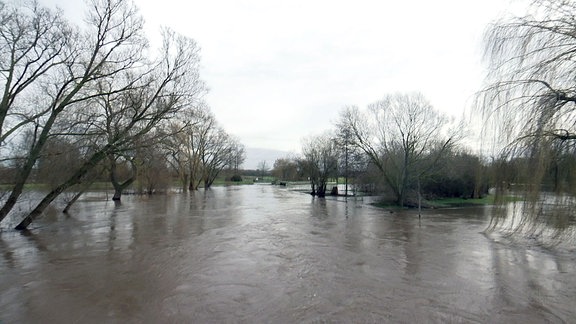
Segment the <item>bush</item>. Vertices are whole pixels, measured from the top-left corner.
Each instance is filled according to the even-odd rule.
[[[233,175],[230,180],[233,182],[242,182],[243,180],[241,176],[239,175]]]

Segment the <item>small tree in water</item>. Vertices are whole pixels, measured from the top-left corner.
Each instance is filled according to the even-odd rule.
[[[489,86],[481,93],[480,103],[485,121],[484,135],[492,135],[496,147],[501,147],[497,160],[505,164],[513,163],[518,171],[516,178],[503,180],[511,175],[504,172],[495,172],[494,179],[498,194],[502,194],[514,181],[522,185],[515,187],[524,195],[524,203],[510,209],[501,204],[491,223],[491,229],[504,228],[513,233],[521,233],[536,237],[560,238],[573,237],[574,227],[569,224],[574,219],[575,167],[573,162],[576,155],[576,87],[574,72],[576,68],[576,15],[576,1],[569,0],[559,1],[535,0],[524,16],[511,18],[497,22],[488,31],[486,37],[486,56],[492,70],[487,79]],[[542,193],[553,191],[552,195]]]
[[[392,194],[395,203],[399,206],[406,206],[410,195],[420,197],[419,183],[433,171],[442,157],[449,153],[451,148],[455,146],[461,136],[462,132],[460,128],[452,128],[450,118],[435,109],[421,93],[397,93],[384,96],[384,98],[370,105],[367,113],[362,113],[356,106],[346,107],[341,112],[338,127],[350,133],[350,142],[367,155],[371,162],[378,170],[383,180]]]
[[[320,197],[325,197],[327,184],[329,178],[338,176],[338,154],[339,154],[335,140],[328,133],[320,136],[309,138],[304,144],[302,149],[303,157],[301,164],[304,171],[309,177],[311,184],[311,194]]]

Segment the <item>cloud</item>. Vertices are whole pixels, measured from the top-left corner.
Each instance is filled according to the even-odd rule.
[[[293,151],[299,149],[301,138],[329,129],[343,106],[352,104],[363,107],[389,93],[400,91],[421,91],[439,110],[458,115],[470,104],[473,93],[480,89],[483,70],[480,60],[481,38],[487,23],[499,16],[508,3],[498,0],[379,1],[367,0],[342,1],[310,0],[275,1],[265,0],[165,1],[136,0],[152,34],[162,24],[197,40],[202,49],[202,75],[211,90],[206,99],[221,124],[248,146]],[[45,0],[66,7],[70,0]]]

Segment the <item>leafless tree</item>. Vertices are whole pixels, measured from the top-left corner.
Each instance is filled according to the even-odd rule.
[[[163,47],[156,62],[142,66],[136,71],[128,71],[122,75],[115,74],[116,78],[111,82],[98,84],[98,95],[92,97],[91,105],[87,105],[87,109],[95,119],[88,123],[82,133],[92,135],[95,147],[85,162],[74,174],[45,196],[42,200],[18,226],[18,228],[26,228],[60,193],[83,180],[84,176],[98,164],[112,153],[132,150],[142,137],[163,122],[189,106],[191,102],[203,91],[203,83],[199,80],[198,69],[199,59],[197,45],[193,40],[165,30]],[[125,86],[123,91],[106,91],[102,94],[103,84],[109,86],[122,81],[128,81],[129,87]]]
[[[513,231],[529,228],[529,232],[540,231],[534,228],[534,224],[552,222],[560,234],[567,226],[569,217],[565,210],[573,210],[573,199],[559,199],[553,204],[556,211],[544,212],[541,203],[542,183],[549,169],[558,163],[555,159],[560,151],[569,152],[576,138],[576,84],[573,79],[576,68],[576,2],[572,0],[551,1],[547,0],[534,0],[524,15],[517,17],[508,17],[494,23],[486,33],[486,58],[491,70],[486,81],[488,85],[480,94],[479,101],[485,121],[485,136],[490,136],[498,148],[496,160],[511,161],[515,159],[527,159],[526,167],[519,173],[530,176],[523,177],[526,201],[524,214],[525,218]],[[563,192],[575,193],[571,186],[555,186]],[[503,179],[504,173],[497,177],[498,182]],[[532,233],[535,237],[540,233]]]
[[[42,77],[30,77],[25,62],[34,60],[27,57],[23,62],[24,66],[10,67],[9,71],[21,71],[22,79],[28,78],[29,87],[34,85],[34,92],[20,102],[17,101],[18,86],[7,78],[6,86],[12,87],[7,98],[8,106],[3,107],[6,118],[14,111],[16,116],[25,116],[21,122],[9,122],[9,125],[22,125],[23,131],[29,130],[33,135],[26,157],[19,165],[11,192],[0,210],[0,221],[4,219],[16,203],[48,139],[56,135],[53,127],[59,123],[62,116],[72,114],[68,111],[83,105],[85,102],[101,95],[93,85],[100,80],[113,77],[120,73],[134,69],[137,63],[141,62],[146,42],[142,32],[142,19],[136,14],[136,10],[128,1],[94,0],[87,19],[88,28],[78,33],[80,37],[74,37],[75,33],[67,32],[55,32],[66,41],[58,41],[55,37],[28,42],[31,55],[43,52],[42,48],[36,48],[38,43],[47,44],[52,38],[59,47],[55,50],[50,49],[46,51],[54,59],[47,59],[44,55],[39,62],[47,61],[39,71],[43,72]],[[32,19],[32,26],[44,21]],[[4,40],[15,42],[20,38],[5,38]],[[18,45],[6,45],[18,49]],[[18,113],[18,109],[24,109],[24,113]],[[31,64],[32,71],[37,65]],[[116,87],[113,91],[121,91]],[[2,133],[9,135],[10,131]]]
[[[128,154],[117,154],[110,152],[108,155],[108,165],[110,181],[114,189],[112,200],[120,202],[123,191],[133,184],[137,177],[138,168],[135,159],[137,158]],[[122,171],[118,169],[122,167]]]
[[[137,192],[141,194],[146,194],[150,195],[159,192],[164,192],[171,186],[172,178],[166,158],[165,152],[156,146],[143,145],[136,148],[137,178]]]
[[[204,188],[209,188],[217,178],[221,171],[225,169],[231,161],[235,152],[235,148],[238,144],[223,128],[217,127],[209,135],[209,139],[207,142],[201,158],[203,166],[203,176]]]
[[[298,161],[294,158],[285,157],[287,158],[279,158],[275,160],[272,170],[272,174],[277,180],[284,181],[290,181],[299,180],[299,174]]]
[[[172,134],[172,136],[164,136],[162,142],[162,149],[165,153],[167,163],[173,171],[177,174],[182,186],[182,191],[187,192],[190,187],[190,165],[192,157],[191,150],[191,144],[188,129],[191,125],[186,121],[175,120],[170,122],[166,127],[168,128],[167,133]]]
[[[404,206],[409,192],[414,191],[418,192],[419,179],[433,168],[441,155],[450,147],[455,144],[460,135],[456,129],[448,129],[450,119],[433,108],[421,93],[398,94],[386,95],[383,99],[370,105],[368,114],[364,114],[356,107],[346,107],[341,113],[339,125],[350,132],[353,138],[352,142],[369,156],[370,160],[379,170],[395,197],[395,201],[399,206]]]
[[[74,47],[75,40],[73,28],[63,19],[60,12],[54,12],[40,5],[36,2],[24,2],[21,6],[0,2],[0,83],[2,87],[2,95],[0,103],[0,145],[5,145],[6,141],[23,127],[50,113],[49,106],[38,109],[32,109],[28,106],[33,99],[35,92],[39,90],[41,84],[49,80],[54,71],[60,69],[70,61],[77,54]]]
[[[259,162],[257,166],[258,175],[262,178],[267,175],[268,171],[270,170],[270,166],[268,164],[266,160],[263,160]]]
[[[353,124],[355,118],[351,115],[358,113],[353,106],[342,109],[340,120],[335,125],[335,139],[339,152],[339,176],[343,176],[345,179],[345,191],[344,195],[348,197],[350,179],[351,180],[360,170],[365,169],[365,154],[355,143],[356,139],[354,135],[354,131],[346,122],[346,120]]]
[[[222,128],[218,124],[206,103],[201,102],[180,116],[178,121],[172,123],[170,127],[178,131],[176,135],[165,140],[164,144],[169,163],[178,174],[184,186],[188,185],[188,190],[197,190],[202,184],[205,188],[209,188],[224,169],[233,168],[237,170],[245,158],[244,147],[237,138],[230,135]]]
[[[232,149],[230,156],[230,160],[227,164],[232,174],[232,175],[239,176],[240,168],[244,162],[246,158],[246,153],[244,145],[240,141],[240,139],[232,135],[230,138]]]
[[[208,155],[210,143],[213,138],[212,135],[217,127],[217,123],[214,116],[206,105],[202,105],[197,109],[192,117],[193,121],[189,122],[190,126],[187,130],[187,147],[185,147],[187,158],[188,173],[190,178],[190,190],[197,190],[205,179],[205,162],[209,159],[205,156]]]
[[[319,197],[325,197],[327,184],[330,178],[337,177],[338,173],[338,149],[334,137],[327,133],[319,136],[315,136],[305,140],[302,149],[303,158],[301,162],[304,168],[304,171],[310,179],[312,192],[310,193]]]

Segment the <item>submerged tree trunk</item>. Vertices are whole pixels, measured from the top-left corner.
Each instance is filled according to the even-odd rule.
[[[190,176],[188,173],[185,173],[181,175],[182,187],[182,191],[185,193],[187,193],[191,187]]]
[[[41,152],[49,137],[49,132],[55,122],[57,116],[56,112],[49,117],[40,134],[37,134],[38,129],[38,125],[36,125],[35,133],[36,141],[28,153],[28,155],[22,167],[18,170],[14,186],[11,191],[9,196],[0,210],[0,222],[4,219],[16,204],[23,191],[26,184],[41,153]],[[54,111],[60,112],[63,108],[63,103]]]
[[[321,181],[319,185],[318,186],[317,192],[317,196],[323,198],[326,196],[326,186],[327,186],[325,181]]]
[[[311,195],[315,196],[317,194],[316,189],[315,182],[313,181],[311,181]]]
[[[35,219],[41,215],[54,199],[67,189],[74,185],[82,182],[82,178],[100,162],[105,159],[107,155],[106,151],[110,149],[109,145],[96,153],[87,161],[66,181],[55,188],[44,197],[38,205],[14,228],[18,230],[25,230]]]
[[[190,180],[189,189],[190,191],[194,191],[198,190],[199,187],[202,182],[202,177],[196,176],[198,175],[192,172],[190,175]]]
[[[135,181],[137,172],[137,168],[135,163],[133,159],[127,159],[131,167],[131,174],[129,178],[120,183],[117,169],[116,158],[111,153],[108,157],[110,162],[110,179],[112,184],[114,188],[114,194],[111,200],[117,201],[121,200],[122,192],[127,188]]]
[[[94,182],[96,179],[96,177],[94,177],[84,185],[82,187],[72,198],[66,205],[62,212],[67,214],[69,210],[82,194],[86,192]],[[101,175],[101,173],[98,174]]]
[[[422,201],[421,190],[420,177],[418,177],[417,181],[418,199],[418,217],[421,218],[421,199]]]
[[[66,214],[67,214],[69,210],[72,206],[86,190],[85,189],[81,189],[83,190],[78,191],[73,197],[67,204],[63,210],[62,212]]]

